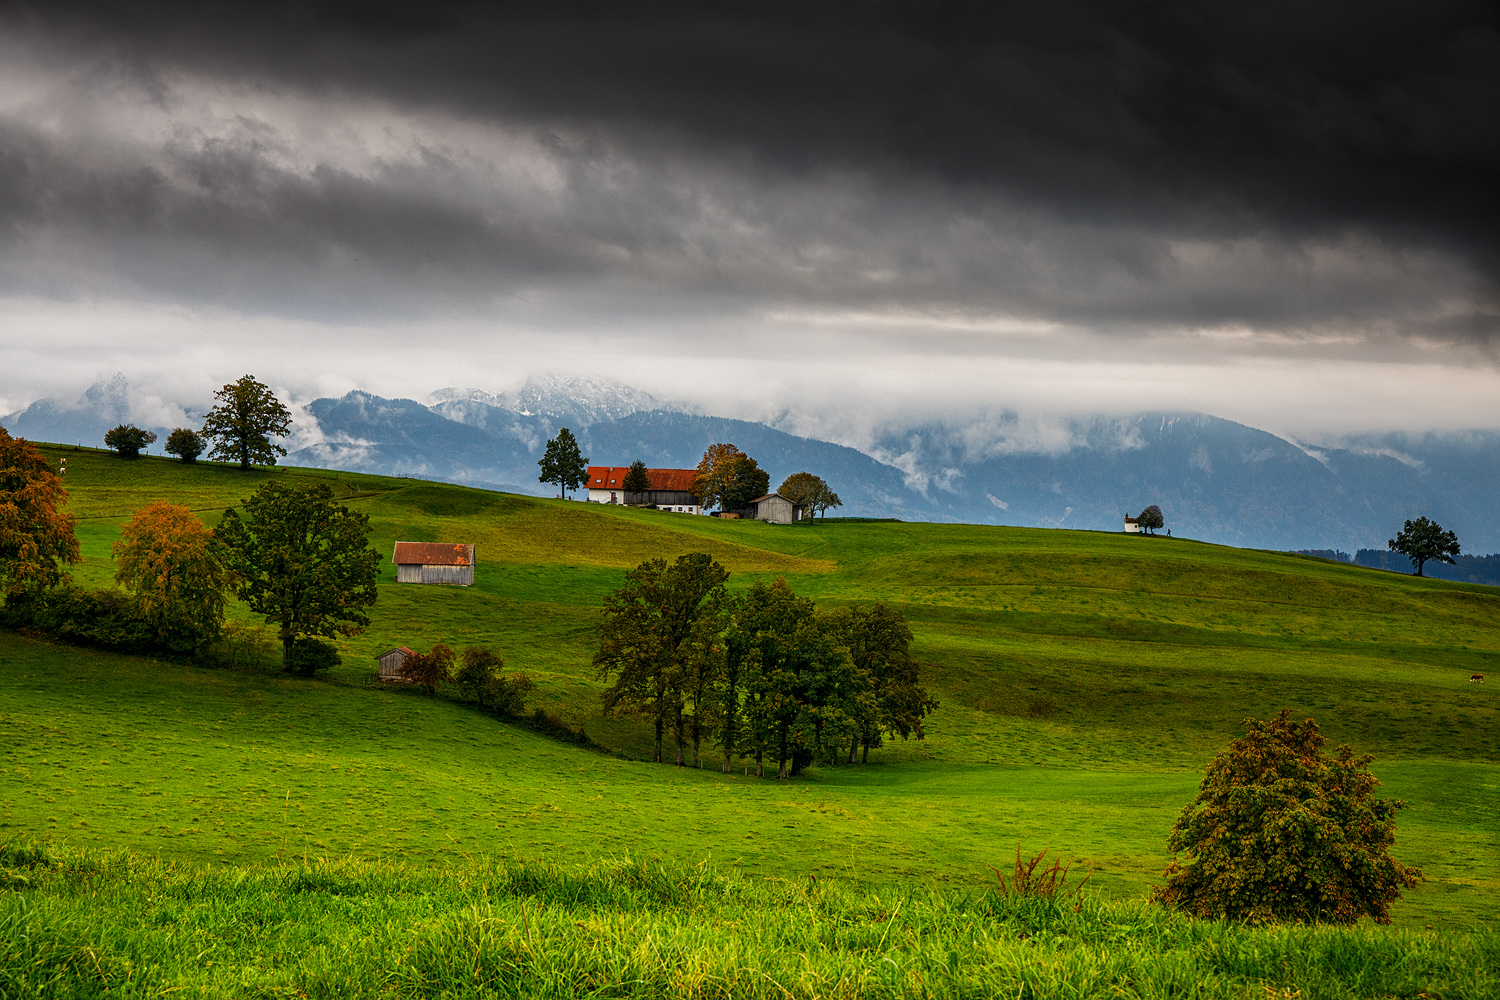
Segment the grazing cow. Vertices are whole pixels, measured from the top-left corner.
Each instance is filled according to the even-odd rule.
[[[1476,682],[1483,683],[1484,679],[1484,675],[1480,673],[1471,674],[1470,682],[1472,683]]]
[[[63,457],[60,461],[60,466],[58,472],[59,475],[65,475],[67,471],[67,459]]]

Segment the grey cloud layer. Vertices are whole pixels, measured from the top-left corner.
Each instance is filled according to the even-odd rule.
[[[606,4],[562,14],[473,4],[361,6],[353,13],[274,4],[234,8],[138,3],[99,13],[50,6],[10,14],[6,26],[36,96],[0,111],[0,287],[11,294],[96,295],[195,302],[274,314],[352,319],[508,308],[587,314],[911,309],[1022,317],[1105,333],[1243,326],[1292,339],[1329,334],[1487,341],[1499,330],[1496,173],[1500,173],[1500,38],[1482,5],[1259,7],[1247,15],[1062,4],[1024,13],[986,5],[789,6],[728,13]]]

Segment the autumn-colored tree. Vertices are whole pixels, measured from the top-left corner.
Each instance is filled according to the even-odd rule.
[[[29,591],[55,586],[70,579],[63,566],[79,562],[80,552],[74,529],[75,519],[61,510],[69,498],[59,475],[53,471],[51,464],[28,440],[12,437],[0,426],[0,594],[8,597]]]
[[[236,381],[225,385],[214,396],[218,402],[205,417],[202,437],[215,443],[210,458],[238,461],[241,470],[248,470],[252,464],[275,465],[277,456],[286,456],[287,450],[270,439],[290,433],[291,413],[275,396],[269,387],[247,374]]]
[[[123,529],[112,550],[117,563],[115,580],[135,593],[138,611],[151,627],[157,641],[171,648],[202,646],[216,638],[222,625],[228,579],[215,550],[212,533],[187,507],[160,500],[142,509]]]
[[[132,424],[120,424],[104,434],[104,444],[122,457],[128,459],[135,459],[144,448],[157,440],[157,435],[153,432],[142,429]]]
[[[786,478],[776,492],[782,496],[807,510],[810,516],[819,516],[829,509],[843,506],[840,499],[822,478],[808,472],[798,472]]]
[[[176,428],[170,433],[164,446],[164,451],[169,454],[176,455],[185,463],[193,463],[200,454],[204,451],[206,444],[202,437],[194,431],[188,428]]]
[[[1170,851],[1189,855],[1186,866],[1173,860],[1164,872],[1168,882],[1152,891],[1154,899],[1197,916],[1258,922],[1287,921],[1351,924],[1365,916],[1388,925],[1390,905],[1422,879],[1421,871],[1390,858],[1388,851],[1395,838],[1395,815],[1406,803],[1372,797],[1378,782],[1368,770],[1369,756],[1356,757],[1347,745],[1328,755],[1314,720],[1295,721],[1286,709],[1271,721],[1246,720],[1247,733],[1210,762],[1196,799],[1184,809],[1167,840]]]
[[[702,457],[695,476],[693,492],[706,507],[716,507],[721,510],[736,510],[769,491],[769,475],[761,469],[755,460],[730,443],[719,443],[710,446]]]
[[[370,622],[364,610],[375,603],[379,554],[368,545],[369,517],[334,503],[331,489],[322,483],[300,491],[280,482],[268,482],[243,503],[244,517],[234,507],[227,510],[214,534],[222,544],[222,562],[235,578],[237,595],[278,629],[283,648],[283,666],[290,671],[292,643],[299,637],[357,633]]]
[[[440,685],[450,680],[455,659],[454,651],[449,646],[440,643],[434,645],[427,654],[414,653],[406,658],[400,669],[401,676],[426,688],[430,694],[435,694]]]

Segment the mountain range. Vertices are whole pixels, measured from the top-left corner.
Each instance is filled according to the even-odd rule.
[[[1239,546],[1287,549],[1383,547],[1405,519],[1425,515],[1456,531],[1467,553],[1500,550],[1500,434],[1486,431],[1455,434],[1369,435],[1344,439],[1335,447],[1310,447],[1231,421],[1199,413],[1145,413],[1124,417],[1085,417],[1054,423],[1041,434],[1008,411],[969,421],[888,428],[858,449],[789,433],[767,424],[709,415],[605,379],[549,375],[506,394],[450,387],[434,391],[428,403],[355,391],[338,398],[320,398],[302,407],[287,443],[289,463],[432,478],[543,495],[551,489],[536,482],[537,462],[548,439],[567,425],[593,464],[625,465],[639,458],[654,467],[694,467],[710,443],[730,441],[758,459],[774,486],[790,473],[806,470],[824,477],[844,502],[835,515],[1005,524],[1119,531],[1124,516],[1156,503],[1174,534]],[[154,429],[162,440],[171,428],[150,423],[164,411],[159,398],[143,413],[129,381],[119,378],[93,386],[72,405],[45,398],[0,420],[14,434],[38,440],[100,445],[104,431],[124,420]],[[206,406],[171,407],[190,423]]]

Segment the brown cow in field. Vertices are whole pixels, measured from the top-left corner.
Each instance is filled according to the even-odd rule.
[[[1476,682],[1483,683],[1484,679],[1484,675],[1480,673],[1474,673],[1469,679],[1471,683]]]

